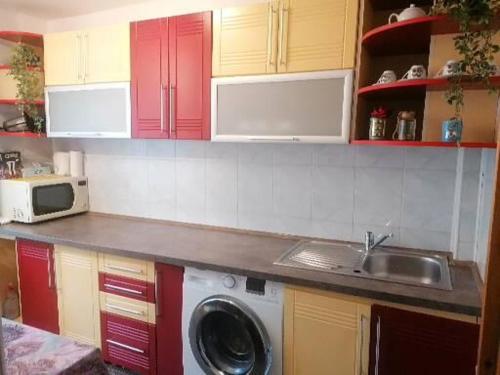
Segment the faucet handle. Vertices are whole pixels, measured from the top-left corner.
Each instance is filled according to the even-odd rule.
[[[367,248],[371,247],[373,245],[374,241],[374,236],[373,232],[369,231],[366,231],[365,236],[365,243],[367,246]]]

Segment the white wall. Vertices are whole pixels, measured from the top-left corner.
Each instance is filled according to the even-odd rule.
[[[118,23],[157,18],[169,16],[203,11],[230,6],[236,6],[254,3],[261,3],[267,0],[154,0],[113,9],[80,16],[49,20],[47,27],[50,32],[80,29],[90,27],[108,25],[111,23]]]

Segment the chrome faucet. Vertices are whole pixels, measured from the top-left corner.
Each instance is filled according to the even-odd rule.
[[[385,241],[388,239],[393,237],[393,233],[391,233],[384,235],[379,236],[377,240],[375,242],[375,238],[374,235],[371,231],[367,231],[365,234],[365,256],[369,255],[375,248],[379,246]]]

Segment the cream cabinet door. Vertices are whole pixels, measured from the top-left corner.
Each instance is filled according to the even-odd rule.
[[[323,292],[308,291],[299,289],[287,288],[285,296],[284,349],[284,375],[307,375],[311,374],[320,375],[368,375],[368,369],[370,316],[370,306],[340,299]]]
[[[358,10],[358,0],[281,0],[279,8],[278,59],[278,72],[294,72],[353,68],[355,64]]]
[[[56,268],[56,277],[58,296],[59,318],[60,334],[82,343],[100,347],[101,343],[100,334],[100,317],[98,271],[98,260],[96,252],[80,250],[63,246],[55,246]]]
[[[83,83],[83,65],[84,61],[82,52],[84,40],[81,33],[77,32],[65,32],[61,33],[53,33],[44,35],[44,59],[45,81],[45,86],[58,85],[64,85],[79,84]]]
[[[213,76],[221,76],[244,75],[272,73],[276,72],[277,33],[278,27],[278,2],[273,0],[267,3],[240,7],[219,9],[213,12]]]
[[[83,32],[84,49],[85,51],[84,67],[85,83],[95,83],[118,82],[130,81],[130,28],[128,24],[122,24],[105,27],[90,29]]]

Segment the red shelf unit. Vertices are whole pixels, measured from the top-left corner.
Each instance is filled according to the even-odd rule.
[[[362,43],[372,54],[377,55],[415,53],[424,53],[429,51],[430,39],[431,35],[452,33],[458,31],[458,27],[456,23],[451,20],[446,16],[438,15],[440,16],[428,16],[416,18],[410,20],[398,22],[381,26],[367,32],[362,39]]]
[[[43,47],[43,35],[34,33],[27,32],[13,31],[0,31],[0,38],[7,41],[17,43],[21,42],[22,43],[28,44],[35,47]]]
[[[3,137],[9,137],[28,138],[46,138],[46,134],[42,133],[24,132],[10,132],[0,131],[0,138]]]
[[[17,105],[19,101],[17,100],[19,99],[0,99],[0,105]],[[45,101],[43,100],[39,100],[35,101],[36,106],[37,105],[42,106],[45,104]]]
[[[459,143],[437,142],[413,141],[404,141],[382,140],[352,140],[350,144],[357,145],[377,146],[384,147],[437,147],[460,148],[458,147],[467,148],[488,148],[495,149],[498,145],[495,143],[491,143],[469,142]]]

